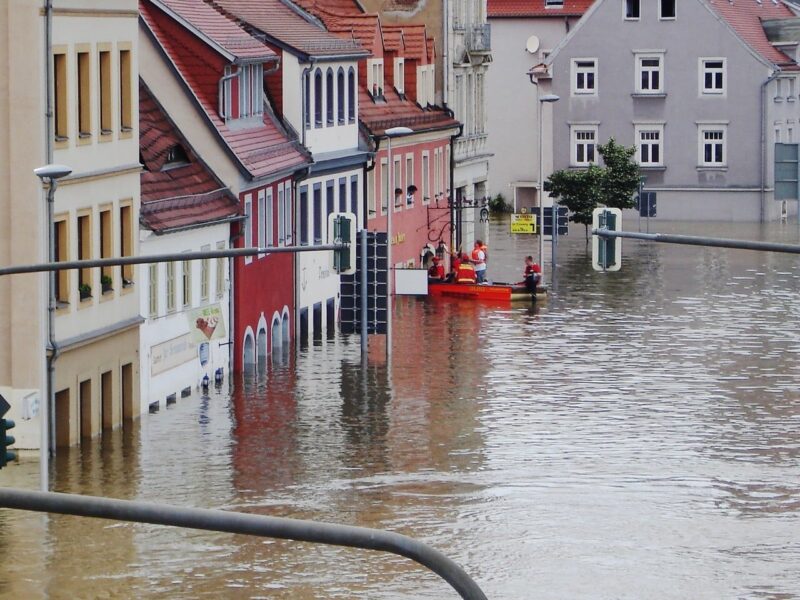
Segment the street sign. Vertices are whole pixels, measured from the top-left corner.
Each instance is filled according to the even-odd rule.
[[[537,234],[537,222],[536,215],[532,214],[525,214],[520,213],[516,214],[513,214],[511,220],[511,234]]]

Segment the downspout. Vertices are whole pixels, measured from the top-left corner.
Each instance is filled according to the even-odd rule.
[[[760,221],[763,223],[767,221],[766,194],[767,149],[766,134],[767,125],[766,104],[766,100],[767,86],[779,76],[781,72],[780,67],[775,67],[775,71],[761,85],[760,105],[761,121],[761,138],[760,193]]]
[[[294,202],[294,218],[292,219],[293,237],[293,245],[301,245],[299,222],[301,213],[298,195],[298,183],[307,177],[310,171],[309,167],[306,167],[292,176],[292,195]],[[293,281],[293,327],[294,333],[293,338],[296,340],[299,336],[299,303],[298,282],[300,281],[299,274],[299,262],[297,253],[292,253],[292,269],[294,274]]]
[[[47,277],[48,308],[46,362],[46,400],[42,404],[49,417],[48,431],[42,433],[48,437],[47,452],[42,451],[42,471],[41,476],[43,491],[49,491],[49,465],[45,462],[49,456],[54,454],[55,444],[55,363],[59,355],[58,345],[55,339],[54,320],[56,306],[55,297],[55,272],[50,272]],[[52,0],[45,0],[44,6],[45,16],[45,62],[46,66],[45,79],[45,149],[46,157],[45,164],[53,164],[53,84],[52,80],[53,68],[52,46],[53,14]],[[47,260],[53,263],[55,251],[54,242],[53,206],[56,183],[52,179],[47,194],[47,206],[46,213],[48,233]],[[39,443],[43,446],[46,440],[42,439]]]
[[[443,0],[443,68],[442,103],[445,108],[448,104],[449,72],[450,70],[448,65],[449,55],[449,29],[450,25],[449,16],[449,0]]]
[[[224,75],[219,79],[218,84],[218,111],[219,115],[223,120],[227,120],[228,116],[227,112],[224,109],[225,105],[224,100],[224,86],[227,81],[234,79],[239,77],[239,71],[235,72],[228,75]]]
[[[451,250],[458,247],[461,243],[461,211],[459,210],[457,216],[455,213],[456,209],[455,204],[454,174],[455,166],[455,140],[463,134],[463,123],[458,123],[459,128],[457,133],[450,136],[450,145],[449,186],[450,192],[448,200],[448,204],[450,208],[451,240]],[[450,117],[455,119],[454,112],[449,108],[445,107],[445,110]],[[456,217],[458,222],[456,228]]]
[[[371,157],[372,161],[371,166],[367,167],[365,162],[363,169],[363,179],[362,183],[364,203],[363,228],[368,229],[369,209],[368,197],[369,192],[368,187],[368,173],[373,170],[374,170],[377,165],[377,160],[376,160],[379,150],[381,139],[379,136],[374,138],[375,143],[375,147]],[[377,200],[376,202],[376,210],[377,208]]]

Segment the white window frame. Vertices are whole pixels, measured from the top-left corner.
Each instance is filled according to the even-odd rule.
[[[294,240],[293,233],[293,214],[292,210],[293,200],[293,189],[292,184],[288,182],[284,184],[284,228],[285,246],[291,246]]]
[[[421,186],[422,202],[425,206],[430,203],[430,152],[426,150],[421,153]]]
[[[369,59],[367,62],[367,89],[371,96],[373,93],[373,85],[377,86],[376,94],[372,97],[379,97],[383,95],[384,91],[383,64],[383,59]]]
[[[628,0],[622,0],[622,14],[623,20],[628,21],[637,21],[641,20],[642,4],[641,0],[635,0],[638,5],[638,11],[639,15],[635,17],[629,17],[627,14],[627,8]]]
[[[277,205],[278,213],[277,217],[278,231],[278,237],[276,246],[286,246],[286,240],[285,215],[286,210],[285,201],[285,190],[283,184],[279,184],[278,191],[278,201]]]
[[[390,188],[390,179],[388,163],[388,158],[382,158],[380,162],[380,215],[384,215],[387,214],[387,208],[393,200],[392,198],[393,192]]]
[[[266,246],[275,246],[274,231],[274,207],[273,200],[274,200],[272,187],[269,187],[266,191],[266,240]]]
[[[159,277],[158,264],[155,263],[148,266],[149,278],[149,316],[153,318],[157,317],[159,313],[158,282]]]
[[[223,297],[225,292],[226,272],[226,263],[228,259],[224,257],[219,257],[216,259],[215,280],[215,292],[218,299]],[[224,241],[218,241],[216,244],[216,249],[221,250],[227,249]]]
[[[598,85],[598,58],[584,57],[586,58],[574,58],[571,62],[571,92],[573,96],[596,96]],[[587,87],[588,77],[591,73],[593,81],[591,88]],[[590,69],[580,63],[592,63],[593,65]],[[581,81],[582,87],[578,86]]]
[[[701,96],[726,96],[727,92],[727,62],[725,57],[699,57],[699,90]],[[720,74],[722,79],[720,89],[715,86],[708,88],[705,85],[706,73]],[[721,62],[723,66],[719,69],[708,69],[707,64],[712,62]]]
[[[674,16],[668,17],[663,16],[663,4],[664,0],[659,0],[659,5],[658,10],[659,20],[668,21],[672,21],[677,19],[677,10],[678,0],[674,0],[674,9],[675,13]]]
[[[210,258],[205,258],[200,260],[200,301],[202,305],[207,304],[210,296]],[[201,251],[205,252],[209,252],[211,248],[210,244],[201,246]]]
[[[637,52],[635,55],[636,64],[635,85],[636,93],[645,95],[650,94],[659,95],[664,93],[664,74],[665,70],[664,65],[664,52]],[[658,73],[658,87],[653,87],[645,88],[642,84],[642,76],[645,72],[650,73],[649,84],[652,86],[652,73]],[[654,68],[650,66],[645,67],[644,60],[658,60],[658,66]]]
[[[252,194],[250,194],[245,196],[244,213],[245,218],[244,221],[244,248],[253,248],[252,213]],[[249,264],[253,261],[252,256],[245,256],[245,264]]]
[[[637,148],[636,159],[640,166],[645,168],[650,167],[660,167],[664,166],[664,123],[637,123],[635,126],[635,144]],[[652,160],[652,150],[648,151],[649,159],[647,162],[642,161],[641,151],[642,147],[645,143],[649,146],[657,145],[659,158],[656,162]],[[645,142],[642,137],[643,134],[653,132],[657,134],[657,143]]]
[[[577,167],[587,167],[592,164],[597,164],[598,131],[599,127],[595,124],[570,124],[570,165]],[[582,133],[591,133],[594,135],[591,141],[592,148],[593,160],[578,160],[578,150],[579,142],[578,135]]]
[[[399,152],[393,156],[393,172],[394,178],[390,177],[390,202],[396,212],[397,211],[402,210],[404,203],[404,195],[403,190],[405,189],[403,183],[403,163],[402,156]],[[396,199],[395,189],[401,189],[400,200],[399,204]]]
[[[404,94],[405,90],[404,83],[404,58],[394,58],[394,86],[398,93]]]
[[[698,123],[698,167],[703,168],[727,168],[727,137],[727,123],[718,123],[709,122],[705,123]],[[705,151],[707,142],[717,145],[713,140],[706,140],[706,133],[718,132],[722,134],[719,144],[722,150],[722,161],[707,161],[705,158]]]
[[[267,218],[267,211],[265,190],[262,189],[257,192],[258,204],[258,217],[257,221],[258,237],[258,243],[259,247],[263,247],[267,246],[267,226],[266,222]],[[258,255],[258,259],[264,258],[264,254]]]
[[[404,166],[405,186],[402,188],[404,192],[406,206],[409,206],[413,205],[413,199],[409,203],[408,196],[408,187],[411,185],[415,185],[414,170],[415,166],[413,153],[408,153],[405,155]],[[409,181],[409,164],[410,166],[410,172],[411,178]]]

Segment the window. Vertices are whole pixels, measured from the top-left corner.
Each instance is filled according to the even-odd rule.
[[[644,55],[636,54],[636,89],[637,93],[646,94],[657,94],[663,92],[663,77],[662,75],[663,67],[662,63],[663,55]]]
[[[200,299],[203,304],[207,303],[209,299],[210,285],[210,259],[206,258],[200,260]],[[210,245],[205,245],[201,247],[201,251],[206,252],[210,251]]]
[[[356,218],[357,219],[359,212],[359,204],[358,200],[359,194],[359,180],[358,176],[354,175],[350,177],[350,209]],[[356,227],[358,228],[358,224]]]
[[[381,164],[381,172],[380,176],[381,184],[381,214],[385,214],[387,210],[390,193],[390,185],[389,178],[388,163],[386,159],[382,159]]]
[[[663,130],[663,125],[659,124],[657,125],[637,125],[635,128],[636,141],[638,148],[638,161],[640,165],[644,167],[651,166],[663,166],[662,148]]]
[[[112,132],[112,113],[111,90],[111,52],[103,50],[99,52],[98,58],[99,68],[100,104],[100,135],[110,135]]]
[[[322,126],[322,99],[323,94],[322,73],[320,69],[316,69],[314,77],[314,125],[318,128]]]
[[[335,96],[334,85],[334,77],[332,68],[328,68],[326,75],[326,119],[328,127],[334,125],[334,100]]]
[[[356,92],[355,73],[353,67],[350,67],[348,73],[348,123],[355,123]]]
[[[377,208],[377,201],[380,196],[380,191],[376,187],[376,174],[377,168],[374,168],[367,172],[367,219],[371,219],[375,216]]]
[[[316,183],[313,188],[313,244],[319,244],[322,242],[322,194],[321,183]]]
[[[54,65],[54,132],[56,141],[64,141],[68,139],[68,122],[67,79],[67,56],[63,53],[59,53],[53,55]]]
[[[264,217],[265,239],[265,246],[275,246],[274,225],[274,203],[273,190],[271,187],[266,190],[266,213]]]
[[[328,215],[335,213],[334,180],[330,180],[326,182],[326,210],[324,218],[322,222],[323,231],[320,235],[321,239],[327,242],[327,231]]]
[[[367,61],[368,75],[367,85],[373,98],[383,98],[383,66],[382,59],[373,59]]]
[[[339,197],[339,212],[347,212],[347,178],[340,178],[338,183],[339,191],[338,189]]]
[[[78,103],[78,126],[79,138],[86,138],[91,136],[91,85],[90,56],[89,52],[78,52],[77,57],[77,63],[78,79],[77,83]]]
[[[244,118],[258,116],[263,114],[263,67],[260,63],[259,64],[245,65],[240,67],[238,80],[239,84],[239,117]]]
[[[244,220],[243,224],[244,230],[244,248],[252,248],[253,244],[253,234],[252,211],[252,195],[247,195],[245,198],[244,213]],[[249,264],[252,260],[252,256],[245,256],[245,264]]]
[[[573,87],[572,91],[573,95],[596,95],[597,60],[593,59],[573,59],[572,64],[573,77],[572,75]]]
[[[406,162],[405,178],[406,186],[406,200],[408,205],[412,205],[414,198],[412,189],[416,189],[414,182],[414,172],[413,155],[406,155]]]
[[[168,262],[166,265],[166,296],[167,312],[174,312],[176,307],[176,300],[175,296],[176,292],[175,285],[175,262]]]
[[[226,257],[218,257],[216,264],[216,294],[217,298],[221,298],[224,296],[225,286],[225,267]],[[219,250],[225,249],[225,242],[221,241],[216,243],[216,248]]]
[[[163,171],[179,166],[185,165],[189,163],[189,158],[184,148],[179,144],[175,144],[167,149],[165,158],[165,162],[161,169]]]
[[[54,232],[55,236],[53,249],[55,262],[61,262],[69,260],[68,222],[66,218],[61,218],[54,221]],[[55,272],[55,298],[57,303],[68,303],[69,299],[69,270],[63,270]]]
[[[285,205],[284,216],[285,245],[293,245],[293,216],[292,187],[290,183],[285,184],[284,203]]]
[[[393,159],[393,173],[392,171],[394,189],[393,193],[395,210],[396,209],[402,206],[402,187],[403,189],[401,166],[401,157],[395,156]]]
[[[624,8],[625,12],[624,15],[625,19],[630,20],[638,20],[640,17],[640,0],[625,0],[624,4]]]
[[[676,19],[676,0],[660,0],[660,11],[659,15],[660,19]]]
[[[483,74],[479,73],[475,75],[475,98],[476,114],[475,118],[476,128],[476,133],[482,134],[485,133],[485,111]]]
[[[299,198],[300,208],[300,245],[308,245],[309,241],[308,230],[308,189],[306,185],[300,188]]]
[[[150,264],[148,267],[149,277],[148,275],[149,285],[149,316],[152,318],[156,317],[158,313],[158,264]]]
[[[572,144],[571,162],[573,166],[587,166],[592,163],[596,162],[596,152],[597,126],[574,126],[571,128]]]
[[[185,308],[191,306],[191,273],[192,263],[188,260],[184,260],[182,263],[182,306]]]
[[[699,165],[705,167],[722,167],[726,165],[726,125],[699,125],[699,141],[700,148]]]
[[[545,8],[559,8],[563,7],[563,0],[545,0]]]
[[[345,124],[345,81],[344,70],[340,67],[337,73],[337,88],[336,92],[337,102],[337,121],[339,125]]]
[[[284,188],[282,184],[280,184],[278,190],[278,245],[285,246],[286,238],[286,228],[285,224],[286,212],[286,208],[284,204]]]
[[[113,257],[112,212],[110,208],[99,211],[100,221],[100,258],[103,259]],[[102,282],[112,280],[113,272],[113,267],[109,266],[105,266],[101,268],[101,282],[103,286],[103,291],[107,291],[104,289],[112,284]]]
[[[394,61],[394,86],[399,94],[403,94],[405,90],[404,89],[404,59],[400,58],[396,58]]]
[[[434,149],[434,189],[433,187],[434,195],[437,196],[441,193],[442,189],[441,182],[441,148]]]
[[[725,94],[725,78],[726,67],[724,58],[710,58],[712,59],[700,58],[701,65],[700,69],[701,83],[701,94]]]
[[[310,78],[308,72],[304,77],[304,125],[306,129],[310,129],[311,101]]]
[[[427,151],[422,153],[422,168],[421,180],[422,188],[422,200],[423,204],[428,204],[430,201],[430,178],[429,155]]]
[[[259,247],[264,247],[268,245],[267,238],[267,211],[265,191],[263,189],[258,191],[258,243]],[[266,255],[258,255],[259,260]]]
[[[92,258],[92,245],[91,214],[78,215],[77,221],[78,249],[78,260],[88,260]],[[90,268],[83,268],[78,270],[79,286],[87,286],[91,287],[92,281],[92,274]]]
[[[132,207],[130,204],[120,205],[119,211],[120,217],[120,256],[127,257],[133,256],[133,234]],[[133,265],[128,264],[122,266],[123,287],[127,287],[133,284]]]
[[[132,76],[131,53],[130,49],[122,49],[119,53],[119,57],[120,117],[119,119],[121,131],[126,132],[132,131]]]

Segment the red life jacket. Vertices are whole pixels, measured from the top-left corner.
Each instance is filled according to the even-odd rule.
[[[484,253],[484,257],[482,260],[478,254],[483,250],[481,246],[473,249],[471,255],[471,259],[474,264],[483,264],[485,261],[485,251]]]
[[[457,283],[475,283],[477,280],[476,274],[473,266],[469,263],[464,263],[460,264],[457,273]]]

